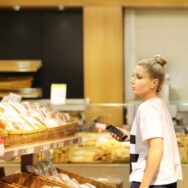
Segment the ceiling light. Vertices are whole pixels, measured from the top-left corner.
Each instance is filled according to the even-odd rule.
[[[58,9],[59,11],[63,11],[64,10],[64,6],[60,5],[59,4]]]
[[[20,11],[21,7],[18,5],[16,5],[12,8],[16,11]]]

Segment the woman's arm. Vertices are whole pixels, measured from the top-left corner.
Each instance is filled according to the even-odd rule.
[[[163,139],[161,138],[153,138],[148,140],[147,140],[149,148],[149,150],[146,163],[146,167],[143,178],[141,183],[140,188],[149,188],[150,184],[151,184],[152,180],[156,173],[158,169],[159,168],[163,153]]]

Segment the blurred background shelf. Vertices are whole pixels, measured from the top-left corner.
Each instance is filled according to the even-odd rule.
[[[0,90],[0,98],[1,98],[8,95],[10,92],[13,93],[17,94],[22,96],[22,98],[33,99],[40,98],[42,95],[42,89],[40,88],[23,88],[19,89],[15,89],[10,91],[11,90]]]
[[[40,60],[0,60],[0,72],[37,72],[40,68],[42,64],[42,61]]]
[[[0,157],[0,159],[8,159],[17,156],[27,155],[35,153],[37,153],[48,150],[53,148],[57,148],[67,146],[73,144],[77,144],[81,142],[82,140],[82,138],[78,136],[71,136],[60,139],[56,139],[45,141],[40,141],[40,143],[31,143],[25,144],[18,146],[5,148],[5,152],[3,157]]]

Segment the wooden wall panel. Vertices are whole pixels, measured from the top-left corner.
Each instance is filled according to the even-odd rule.
[[[92,102],[98,103],[111,102],[123,102],[123,38],[122,33],[123,29],[122,26],[123,22],[122,17],[122,12],[121,8],[104,8],[88,7],[84,9],[84,64],[85,96],[89,96]]]
[[[121,7],[85,7],[84,10],[84,84],[85,90],[84,88],[85,97],[89,97],[92,103],[123,103],[123,38],[123,18],[122,11]],[[100,107],[97,111],[106,111],[106,117],[110,115],[116,114],[117,122],[122,122],[122,108],[104,108]]]
[[[1,0],[0,3],[0,7],[9,7],[15,5],[19,5],[27,7],[51,7],[60,5],[71,6],[97,6],[105,6],[103,5],[112,6],[117,6],[136,7],[182,7],[187,7],[188,5],[188,1],[186,0],[151,0],[153,1],[149,0]]]

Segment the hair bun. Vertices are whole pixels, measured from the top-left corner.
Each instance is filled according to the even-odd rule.
[[[161,55],[155,55],[154,58],[154,62],[155,62],[161,65],[161,66],[165,66],[163,65],[167,64],[166,58],[165,60]]]

